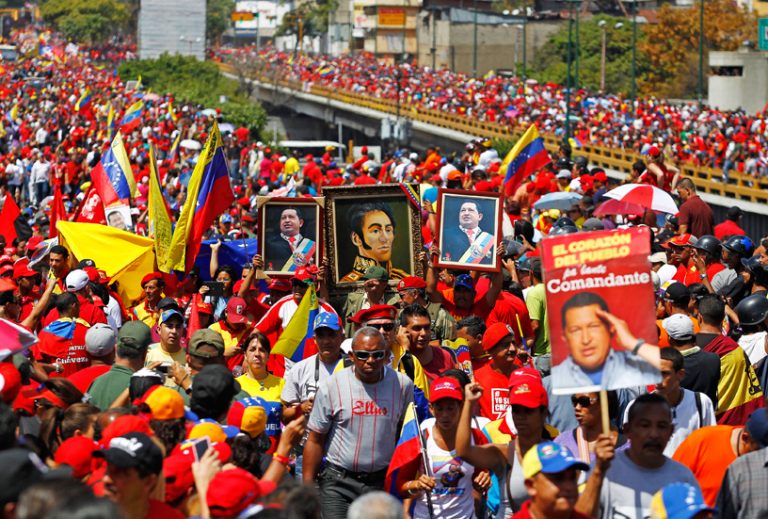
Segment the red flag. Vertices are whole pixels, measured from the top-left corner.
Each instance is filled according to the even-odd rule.
[[[56,184],[54,187],[54,197],[51,206],[50,216],[49,239],[58,236],[58,231],[56,225],[59,220],[67,220],[66,209],[65,211],[60,185]]]
[[[5,200],[3,206],[2,212],[0,212],[0,235],[5,236],[6,243],[10,245],[17,236],[15,225],[15,221],[21,214],[20,210],[10,193],[6,193]]]
[[[92,184],[87,191],[75,215],[74,221],[79,222],[86,222],[102,224],[106,224],[106,220],[104,208],[101,198],[96,191],[94,186]]]

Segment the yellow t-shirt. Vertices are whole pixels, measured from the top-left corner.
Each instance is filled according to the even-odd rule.
[[[145,361],[145,367],[155,362],[170,363],[176,362],[183,366],[186,366],[186,352],[182,349],[174,353],[169,353],[161,348],[161,343],[158,342],[150,345],[148,349]]]
[[[247,375],[242,375],[236,379],[240,384],[243,391],[247,392],[250,396],[262,398],[263,400],[280,403],[280,397],[285,381],[285,380],[274,375],[270,374],[264,380],[260,381],[251,378]]]

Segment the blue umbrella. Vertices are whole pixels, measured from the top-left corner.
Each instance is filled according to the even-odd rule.
[[[573,192],[554,192],[542,196],[534,205],[534,209],[541,211],[552,209],[567,210],[571,208],[574,205],[578,204],[582,197],[580,194]]]

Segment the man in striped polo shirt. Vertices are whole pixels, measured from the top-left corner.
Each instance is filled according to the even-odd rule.
[[[389,368],[390,348],[380,331],[371,327],[362,327],[353,337],[351,358],[353,365],[336,373],[322,383],[316,395],[308,426],[310,433],[304,448],[303,481],[308,484],[319,481],[323,519],[345,519],[350,504],[359,496],[370,491],[383,489],[385,476],[399,435],[398,426],[409,403],[413,401],[414,383],[406,376]],[[321,461],[325,453],[326,463],[321,471]]]

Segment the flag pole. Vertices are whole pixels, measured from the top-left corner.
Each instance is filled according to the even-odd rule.
[[[414,415],[416,422],[419,439],[419,443],[421,452],[422,464],[426,475],[432,477],[426,450],[426,442],[419,422],[414,403],[409,404],[414,407]],[[430,490],[426,490],[425,495],[430,519],[435,519],[434,507],[432,502]]]

